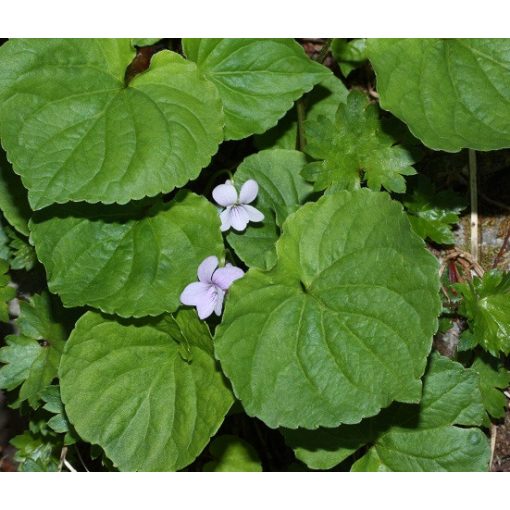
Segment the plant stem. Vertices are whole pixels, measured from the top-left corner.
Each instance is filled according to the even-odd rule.
[[[470,190],[471,216],[471,255],[477,263],[479,256],[478,221],[478,207],[477,184],[477,172],[476,155],[475,150],[469,149],[469,168]]]
[[[321,63],[322,64],[325,60],[329,51],[333,38],[327,38],[317,58],[317,62]]]

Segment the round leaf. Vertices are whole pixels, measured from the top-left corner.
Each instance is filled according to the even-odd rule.
[[[418,402],[421,395],[421,381],[440,309],[439,297],[438,263],[411,228],[402,208],[387,195],[363,189],[355,192],[342,192],[325,196],[315,204],[307,204],[288,218],[283,227],[284,232],[276,246],[278,262],[269,273],[252,269],[230,289],[223,321],[216,333],[216,354],[248,414],[258,417],[271,427],[306,428],[331,427],[344,423],[356,423],[364,417],[373,415],[393,401]]]
[[[56,202],[79,201],[125,204],[129,201],[170,191],[197,177],[201,169],[207,165],[223,137],[223,117],[220,100],[214,86],[200,77],[195,64],[187,61],[175,53],[165,50],[153,55],[149,69],[125,84],[125,72],[135,54],[129,39],[58,39],[54,40],[11,40],[0,48],[0,65],[3,70],[0,79],[0,134],[9,158],[29,192],[29,200],[33,209],[39,209]]]
[[[262,133],[274,125],[292,106],[294,101],[313,88],[313,86],[331,74],[327,68],[309,59],[300,45],[292,39],[183,39],[183,46],[186,56],[195,62],[203,74],[217,86],[225,109],[225,134],[227,139],[241,139],[255,133]]]
[[[194,312],[186,310],[176,316],[155,320],[116,322],[95,313],[88,312],[79,320],[66,345],[60,366],[61,394],[69,419],[84,440],[101,446],[116,466],[123,471],[169,471],[181,469],[191,463],[202,451],[221,424],[233,400],[212,355],[212,342],[206,325],[200,322]],[[181,353],[183,348],[189,352],[189,361]]]
[[[377,76],[377,84],[381,105],[406,123],[414,135],[422,140],[424,144],[434,149],[456,152],[465,147],[484,151],[510,147],[510,89],[507,84],[510,67],[510,41],[506,39],[374,39],[368,41],[368,54]]]
[[[126,208],[114,206],[88,207],[79,206],[65,208],[65,215],[61,215],[61,206],[50,208],[35,215],[30,224],[33,239],[38,257],[45,267],[50,290],[60,296],[66,307],[90,305],[108,313],[115,313],[123,317],[155,315],[176,310],[180,304],[179,295],[187,284],[196,280],[196,272],[199,265],[207,256],[214,255],[221,257],[223,249],[218,213],[213,205],[203,198],[182,190],[170,203],[158,202],[141,219],[131,216],[126,217]]]

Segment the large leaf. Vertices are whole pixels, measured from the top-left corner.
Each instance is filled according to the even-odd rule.
[[[373,415],[393,401],[418,402],[421,395],[421,380],[440,308],[438,296],[439,283],[437,262],[412,230],[400,205],[390,200],[389,195],[364,189],[324,196],[316,203],[306,204],[288,218],[283,227],[283,234],[276,246],[278,262],[270,272],[252,269],[230,289],[223,321],[217,330],[215,343],[217,355],[247,413],[258,417],[271,427],[279,426],[312,428],[358,422],[364,417]]]
[[[268,269],[273,266],[276,261],[276,255],[275,244],[279,236],[279,230],[288,215],[297,210],[311,192],[313,187],[301,177],[300,173],[306,162],[305,156],[301,152],[293,150],[274,149],[260,152],[245,159],[239,167],[235,174],[235,182],[239,189],[243,183],[249,179],[254,179],[259,184],[259,193],[255,205],[265,216],[264,221],[260,223],[250,223],[245,231],[241,233],[231,231],[227,237],[228,242],[234,249],[236,253],[248,266]]]
[[[17,405],[26,399],[32,407],[36,407],[42,393],[57,375],[57,371],[66,338],[65,319],[57,310],[47,293],[34,295],[29,302],[20,302],[20,315],[16,321],[20,336],[11,335],[6,338],[7,346],[0,349],[0,362],[5,364],[0,370],[0,388],[11,390],[21,385]]]
[[[153,56],[149,70],[136,76],[126,85],[124,81],[125,72],[135,53],[129,39],[72,39],[38,40],[11,40],[0,48],[0,135],[10,161],[29,191],[29,200],[33,209],[39,209],[55,202],[79,201],[111,203],[122,203],[172,190],[195,178],[217,150],[223,136],[223,119],[220,100],[215,87],[200,77],[195,64],[187,61],[175,53],[165,50]]]
[[[284,431],[286,439],[294,449],[298,458],[314,469],[330,469],[367,443],[372,445],[366,454],[353,465],[354,471],[487,471],[490,451],[486,436],[478,429],[453,426],[471,427],[482,424],[484,412],[476,372],[446,358],[433,354],[424,380],[423,397],[420,405],[409,405],[395,404],[376,417],[362,421],[359,425],[341,426],[335,429]]]
[[[476,277],[471,282],[456,284],[456,289],[460,291],[464,298],[461,304],[460,312],[467,317],[471,332],[472,346],[479,344],[484,349],[497,358],[500,352],[508,355],[510,351],[510,272],[504,273],[497,270],[493,270],[485,273],[482,278]]]
[[[26,236],[29,236],[28,221],[30,219],[31,211],[28,202],[26,189],[23,186],[19,177],[13,171],[5,156],[5,152],[0,148],[0,209],[8,222],[20,233]]]
[[[368,54],[377,76],[377,85],[381,106],[406,122],[413,134],[422,140],[424,144],[434,149],[455,152],[466,147],[479,150],[490,150],[510,147],[510,90],[509,83],[510,61],[510,39],[438,39],[374,39],[368,41]]]
[[[395,139],[383,130],[377,106],[370,103],[367,97],[360,91],[350,91],[346,104],[340,104],[335,119],[320,117],[316,120],[308,120],[305,124],[307,142],[305,150],[311,157],[322,161],[309,164],[304,170],[304,177],[314,184],[316,191],[328,188],[332,191],[359,188],[362,181],[366,181],[368,187],[376,191],[383,187],[387,190],[402,193],[406,189],[404,176],[416,174],[412,166],[414,159],[410,152],[402,146],[396,145]]]
[[[201,72],[217,86],[224,106],[225,116],[225,135],[227,139],[241,139],[255,133],[261,133],[273,126],[292,106],[293,102],[330,74],[327,68],[309,59],[300,45],[291,39],[183,39],[183,46],[186,56],[196,62]]]
[[[214,255],[221,257],[223,249],[219,218],[215,207],[203,198],[182,190],[170,203],[159,201],[147,211],[137,211],[138,216],[127,215],[126,208],[116,206],[84,207],[78,205],[73,209],[66,207],[62,216],[60,207],[50,208],[34,216],[30,226],[38,257],[45,266],[50,290],[59,294],[65,306],[91,305],[109,313],[115,313],[123,317],[153,315],[176,310],[180,304],[179,295],[187,284],[195,280],[197,267],[207,256]]]
[[[233,400],[212,355],[212,343],[207,326],[199,321],[194,312],[185,309],[176,316],[150,320],[116,322],[99,314],[88,312],[78,322],[66,345],[60,368],[61,394],[69,419],[84,440],[101,446],[116,466],[125,471],[164,471],[181,469],[191,463],[200,453],[220,426]]]

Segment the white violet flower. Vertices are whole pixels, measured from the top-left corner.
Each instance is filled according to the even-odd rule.
[[[209,256],[199,265],[197,273],[199,281],[187,285],[180,296],[180,301],[185,305],[196,306],[199,318],[204,319],[210,316],[213,312],[220,316],[224,297],[227,290],[234,281],[244,276],[244,271],[228,263],[224,267],[218,268],[218,258],[215,256]]]
[[[211,194],[218,205],[226,208],[220,213],[221,225],[221,232],[227,231],[230,227],[238,231],[243,231],[249,222],[261,222],[264,218],[264,214],[249,204],[254,201],[258,193],[258,184],[254,179],[250,179],[243,184],[240,191],[239,196],[236,189],[229,179],[223,184],[216,186]]]

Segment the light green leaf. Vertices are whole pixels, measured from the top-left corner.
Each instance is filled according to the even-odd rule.
[[[13,287],[9,286],[10,281],[10,277],[6,274],[9,268],[8,264],[4,260],[0,260],[0,322],[9,322],[9,303],[16,295],[16,291]]]
[[[161,40],[163,38],[135,38],[130,40],[133,46],[143,47],[146,46],[151,46],[155,44]]]
[[[65,434],[64,439],[64,445],[70,445],[76,443],[79,439],[79,438],[70,424],[65,413],[65,409],[60,396],[60,388],[56,385],[50,385],[41,394],[41,399],[45,402],[43,409],[55,415],[48,420],[47,424],[52,430],[58,434]]]
[[[497,270],[492,270],[485,273],[482,278],[474,277],[472,282],[456,284],[455,288],[463,295],[464,299],[461,304],[460,312],[467,317],[470,329],[472,333],[471,340],[471,346],[477,344],[497,358],[502,351],[507,356],[510,352],[510,273],[503,273]]]
[[[168,316],[159,319],[117,322],[89,311],[78,322],[66,345],[60,368],[61,394],[68,417],[80,436],[86,441],[99,444],[117,467],[124,471],[165,471],[182,469],[197,457],[220,426],[233,400],[212,355],[212,342],[207,326],[199,321],[194,312],[184,309],[175,318]],[[191,350],[191,361],[186,361],[180,355],[178,345],[185,341]]]
[[[303,171],[304,178],[314,183],[314,189],[319,191],[328,188],[332,192],[344,189],[358,189],[363,180],[369,187],[377,192],[383,186],[386,190],[403,193],[406,189],[404,176],[416,174],[412,165],[414,160],[410,152],[402,146],[395,145],[395,140],[382,129],[377,106],[370,103],[367,97],[360,91],[351,91],[347,98],[347,104],[340,104],[334,121],[324,117],[305,122],[307,144],[304,151],[314,158],[322,161],[309,164]]]
[[[263,420],[269,427],[312,428],[357,422],[364,417],[373,415],[393,401],[418,402],[421,394],[421,381],[440,309],[439,297],[438,263],[411,228],[401,206],[384,193],[375,193],[365,189],[324,196],[316,203],[306,204],[288,218],[283,227],[283,234],[276,246],[278,262],[269,273],[253,268],[230,288],[222,324],[217,328],[215,342],[216,354],[246,412]]]
[[[0,65],[3,70],[0,80],[0,137],[15,171],[21,176],[33,209],[40,209],[55,202],[80,201],[124,204],[131,200],[170,191],[197,177],[201,169],[207,166],[223,137],[223,119],[220,100],[215,87],[200,77],[195,64],[187,61],[175,53],[165,50],[153,55],[149,70],[136,76],[126,85],[124,81],[125,71],[136,53],[129,39],[29,39],[9,41],[0,48]]]
[[[390,111],[407,124],[413,134],[431,149],[456,152],[465,147],[484,151],[510,147],[510,89],[508,85],[508,76],[510,69],[510,39],[450,39],[373,39],[368,41],[368,55],[377,75],[377,87],[382,108]]]
[[[402,200],[409,216],[410,223],[417,234],[424,239],[429,239],[439,244],[451,245],[455,243],[455,238],[451,227],[459,222],[459,215],[466,206],[465,202],[457,193],[447,190],[438,192],[432,182],[423,175],[419,175],[409,180],[412,189]]]
[[[153,315],[176,310],[180,304],[179,296],[185,286],[195,280],[198,266],[209,255],[222,256],[223,248],[219,217],[216,208],[205,199],[186,191],[182,191],[168,204],[160,201],[144,210],[141,203],[129,209],[115,206],[87,207],[78,204],[73,208],[67,206],[63,212],[60,207],[50,208],[34,216],[30,226],[37,254],[46,269],[50,290],[60,296],[66,307],[89,305],[123,317]]]
[[[510,386],[510,372],[496,359],[486,354],[477,357],[473,363],[471,368],[478,372],[480,379],[480,389],[485,409],[493,418],[504,418],[508,405],[508,400],[502,391]]]
[[[187,57],[196,63],[203,75],[217,86],[224,106],[225,116],[225,135],[227,139],[241,139],[255,133],[261,133],[274,126],[277,122],[292,106],[294,101],[310,90],[318,83],[331,74],[327,68],[309,59],[300,45],[292,39],[183,39],[183,48]]]
[[[367,60],[367,39],[363,38],[348,41],[345,39],[335,38],[331,45],[331,50],[334,57],[338,64],[343,75],[347,77],[351,72]]]
[[[203,471],[226,472],[261,472],[262,468],[260,460],[254,448],[248,443],[239,437],[227,434],[214,438],[209,447],[210,452],[214,459],[204,465]]]
[[[43,437],[41,434],[33,433],[27,430],[21,435],[16,436],[11,440],[11,444],[17,449],[14,458],[19,464],[18,470],[22,472],[57,472],[59,463],[58,454],[58,446],[55,442],[55,438],[47,437]]]
[[[14,173],[10,164],[6,158],[5,152],[0,147],[0,208],[6,220],[20,233],[26,236],[29,236],[28,221],[31,215],[31,211],[28,202],[26,189],[23,186],[19,177]]]
[[[276,255],[275,244],[279,236],[280,228],[288,215],[296,211],[312,191],[312,186],[301,177],[300,173],[306,162],[305,157],[301,152],[293,150],[275,149],[260,152],[246,158],[241,164],[235,174],[235,183],[239,190],[243,183],[249,179],[254,179],[259,184],[259,193],[256,201],[253,205],[264,214],[265,218],[262,223],[250,223],[245,231],[240,233],[231,230],[227,236],[228,243],[234,248],[236,253],[248,266],[268,269],[273,266],[276,261]]]
[[[318,119],[320,116],[324,116],[334,122],[335,116],[340,103],[345,103],[348,95],[348,91],[339,78],[331,75],[314,87],[312,91],[304,95],[301,101],[303,102],[305,113],[305,119],[310,120]],[[274,148],[293,149],[297,148],[297,137],[298,133],[297,122],[296,107],[293,107],[278,123],[275,127],[270,129],[263,134],[255,136],[254,142],[259,150]]]
[[[20,301],[20,316],[16,320],[19,336],[11,335],[6,337],[7,346],[0,349],[0,362],[5,364],[0,370],[0,388],[11,390],[21,385],[16,407],[26,399],[33,408],[37,407],[41,394],[51,383],[56,376],[66,336],[65,328],[62,322],[65,318],[57,316],[48,294],[35,294],[29,302]]]
[[[11,269],[16,270],[24,270],[29,271],[33,268],[37,261],[35,251],[32,245],[30,245],[28,239],[9,227],[5,225],[4,230],[7,235],[9,252],[8,258]]]
[[[454,426],[470,427],[480,425],[484,415],[478,377],[476,372],[446,358],[433,354],[424,379],[423,398],[419,405],[394,404],[379,415],[352,426],[343,425],[335,429],[285,431],[286,438],[295,449],[296,456],[310,467],[317,469],[329,469],[343,460],[363,445],[372,444],[367,453],[353,465],[353,471],[482,471],[487,470],[490,454],[488,440],[481,430],[476,428],[463,428]]]

